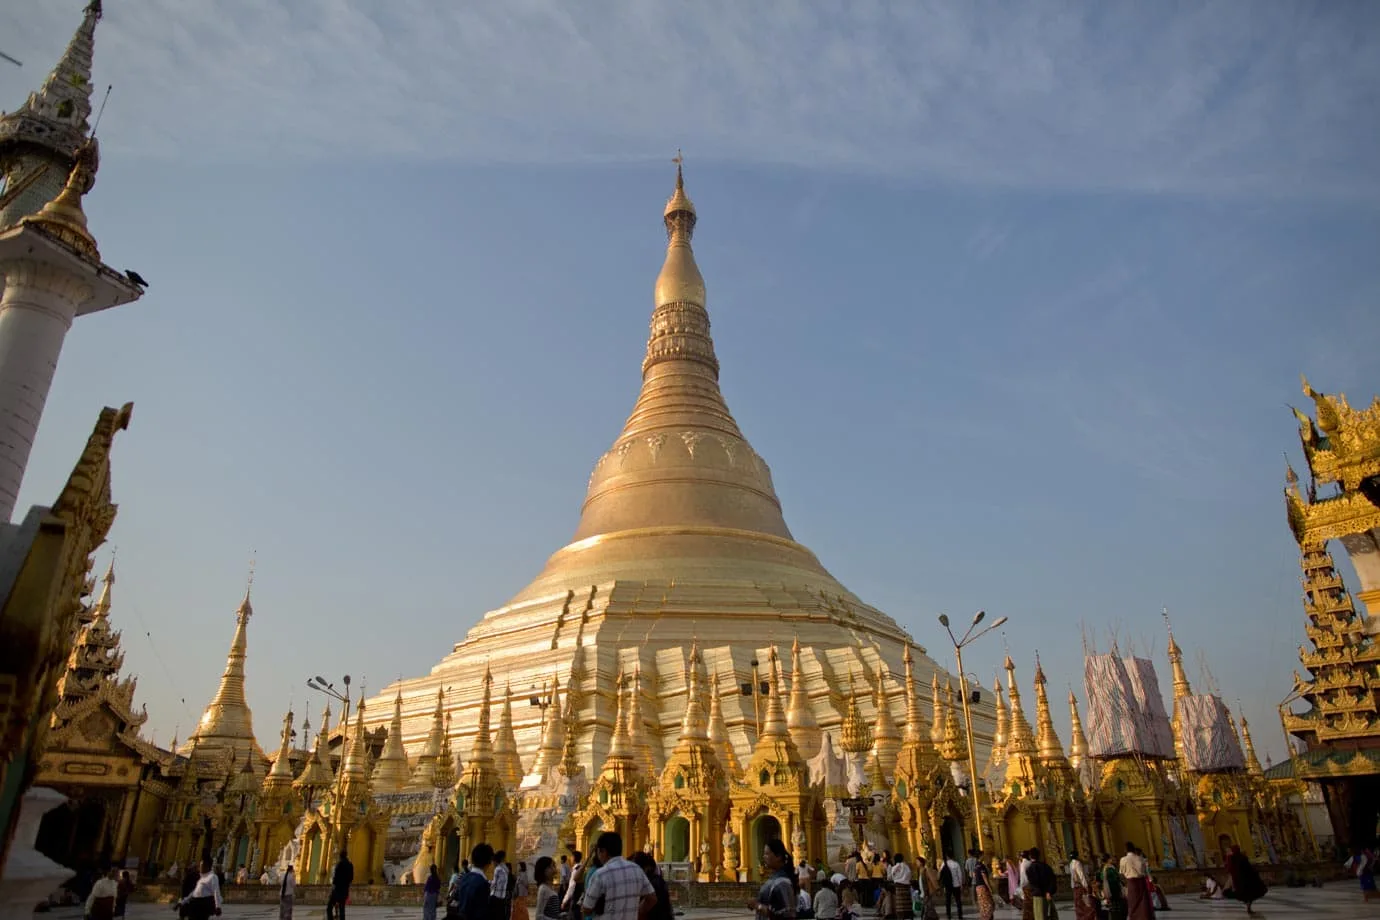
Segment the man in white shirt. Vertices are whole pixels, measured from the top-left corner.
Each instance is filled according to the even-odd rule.
[[[209,859],[203,859],[200,864],[200,874],[190,894],[179,902],[179,907],[186,907],[186,920],[205,920],[213,915],[220,916],[222,906],[222,896],[218,877]]]
[[[1096,913],[1096,907],[1090,891],[1088,871],[1079,859],[1076,850],[1070,854],[1070,860],[1068,867],[1069,883],[1073,894],[1075,910],[1080,916],[1087,912]]]
[[[949,878],[948,885],[945,894],[946,917],[952,917],[951,906],[956,903],[959,920],[963,918],[963,892],[965,881],[964,869],[952,855],[945,858],[944,865],[948,872]]]
[[[1153,909],[1150,900],[1147,882],[1149,871],[1148,863],[1134,844],[1127,842],[1125,855],[1120,859],[1119,872],[1125,883],[1125,894],[1128,920],[1147,920],[1154,917]]]
[[[509,907],[508,891],[510,878],[510,873],[506,860],[506,851],[500,850],[495,853],[494,869],[490,888],[489,911],[492,920],[507,920]]]
[[[85,916],[97,920],[113,917],[118,893],[118,884],[116,880],[116,871],[112,871],[98,879],[94,884],[85,903]]]

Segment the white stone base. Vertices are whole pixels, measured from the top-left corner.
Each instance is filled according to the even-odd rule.
[[[68,802],[66,797],[52,789],[37,787],[29,790],[22,799],[16,833],[7,861],[0,871],[0,920],[32,920],[36,906],[45,901],[49,895],[63,883],[75,875],[73,871],[52,861],[34,849],[42,817],[48,812]]]

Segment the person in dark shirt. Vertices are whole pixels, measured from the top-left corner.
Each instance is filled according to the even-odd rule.
[[[1030,902],[1042,902],[1031,904],[1033,916],[1038,920],[1048,915],[1050,906],[1057,892],[1057,879],[1053,869],[1043,860],[1038,848],[1033,848],[1028,851],[1028,857],[1031,861],[1026,871],[1027,884]]]
[[[655,904],[643,920],[673,920],[673,911],[669,891],[664,879],[661,875],[654,859],[645,852],[636,852],[630,861],[643,869],[652,885],[656,900]]]
[[[458,890],[456,912],[459,920],[486,920],[490,911],[490,896],[491,884],[484,871],[494,863],[495,853],[490,844],[482,843],[475,846],[471,852],[470,867],[461,877]]]
[[[353,882],[354,870],[346,852],[342,851],[333,872],[330,892],[326,910],[326,920],[345,920],[345,907],[349,897],[349,890]]]

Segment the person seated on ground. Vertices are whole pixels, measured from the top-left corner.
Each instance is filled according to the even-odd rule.
[[[1224,891],[1222,887],[1213,876],[1209,874],[1204,874],[1203,890],[1200,894],[1200,899],[1221,900],[1225,899]]]

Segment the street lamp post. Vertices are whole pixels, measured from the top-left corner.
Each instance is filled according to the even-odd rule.
[[[350,697],[350,689],[351,677],[347,674],[342,677],[344,692],[336,690],[335,686],[320,676],[311,677],[306,682],[308,687],[342,703],[342,736],[340,765],[336,772],[335,792],[331,815],[332,819],[327,825],[327,832],[322,839],[323,857],[320,861],[322,877],[328,872],[330,863],[328,856],[334,843],[331,837],[338,820],[343,819],[341,797],[342,793],[345,759],[348,753],[348,738],[351,702]],[[348,840],[347,836],[342,832],[342,848]],[[328,731],[329,726],[323,726],[323,730]]]
[[[985,617],[985,611],[978,611],[967,630],[961,638],[954,636],[947,614],[938,615],[939,621],[949,636],[954,648],[958,673],[963,689],[962,698],[968,763],[973,799],[974,819],[979,851],[985,848],[982,821],[981,785],[978,781],[968,687],[962,657],[963,648],[982,636],[1006,624],[1007,617],[1003,616],[985,628],[974,632]]]
[[[753,679],[750,685],[745,682],[740,685],[740,690],[743,696],[751,696],[753,700],[755,731],[759,737],[762,729],[761,724],[760,697],[769,693],[770,688],[766,681],[760,680],[759,661],[755,657],[749,662],[752,669]]]

